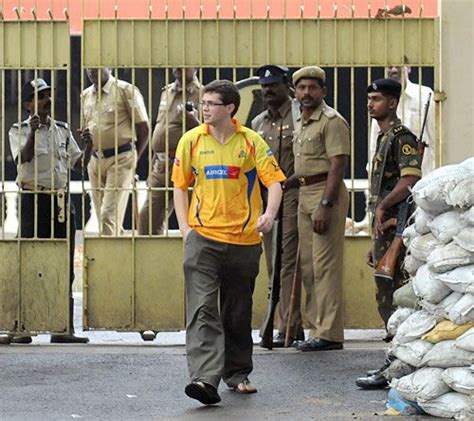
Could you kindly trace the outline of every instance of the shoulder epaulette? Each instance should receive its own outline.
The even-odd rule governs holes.
[[[338,114],[337,111],[330,107],[326,107],[328,106],[324,107],[322,111],[324,115],[330,119],[335,118],[337,115]]]

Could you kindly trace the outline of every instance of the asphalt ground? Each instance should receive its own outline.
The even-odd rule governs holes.
[[[345,330],[346,343],[343,350],[335,351],[303,353],[292,348],[269,351],[254,345],[254,370],[249,379],[258,387],[258,393],[244,396],[231,391],[222,383],[219,389],[222,401],[218,406],[206,407],[184,395],[184,388],[188,382],[184,343],[185,332],[161,332],[153,342],[143,342],[138,333],[125,333],[105,331],[81,332],[82,294],[75,294],[75,331],[90,338],[90,343],[86,345],[49,344],[49,335],[34,336],[32,345],[0,345],[0,420],[156,420],[169,419],[192,420],[224,420],[231,419],[266,420],[378,420],[384,413],[387,390],[364,391],[357,388],[353,381],[367,370],[379,367],[384,360],[385,344],[381,339],[384,333],[380,330]],[[423,419],[424,417],[385,417],[384,420]],[[254,343],[259,343],[258,331],[253,331]]]

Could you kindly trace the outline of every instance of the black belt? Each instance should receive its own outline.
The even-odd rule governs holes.
[[[96,157],[100,157],[107,158],[111,157],[117,154],[123,153],[132,150],[132,146],[131,142],[126,144],[122,145],[117,148],[111,148],[107,149],[95,150],[93,151],[93,155]]]
[[[303,177],[299,177],[298,179],[300,186],[305,186],[315,184],[326,180],[327,179],[328,173],[326,172],[314,175]]]

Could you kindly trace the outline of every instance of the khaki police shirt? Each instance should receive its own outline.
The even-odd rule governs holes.
[[[153,133],[152,146],[154,153],[162,153],[166,152],[166,143],[168,140],[168,151],[174,155],[178,143],[183,133],[197,126],[192,119],[191,121],[186,112],[183,112],[186,102],[192,102],[195,108],[198,109],[198,104],[200,100],[200,93],[202,86],[196,77],[191,82],[187,84],[185,94],[181,88],[174,82],[165,87],[162,92],[156,121],[156,125]],[[183,115],[185,120],[183,129]]]
[[[295,171],[296,177],[304,177],[318,174],[328,172],[330,168],[330,163],[329,158],[339,155],[350,155],[350,137],[349,126],[345,119],[335,110],[329,106],[323,101],[320,105],[313,113],[307,121],[301,116],[296,127],[294,141]]]
[[[292,176],[294,172],[293,138],[294,128],[292,108],[292,103],[290,97],[279,109],[275,116],[267,109],[253,119],[252,123],[252,127],[267,143],[270,147],[274,156],[277,160],[286,177]],[[281,150],[279,150],[280,140],[280,129],[281,131]]]
[[[18,173],[17,179],[17,183],[20,187],[24,185],[33,186],[38,186],[38,188],[55,189],[65,188],[67,183],[68,173],[68,162],[71,169],[75,166],[82,153],[73,136],[67,124],[63,122],[50,120],[49,126],[41,125],[36,132],[35,149],[35,155],[31,161],[20,163],[20,152],[26,144],[30,131],[29,118],[18,124],[13,124],[9,132],[9,138],[12,155],[18,165],[17,169]],[[53,185],[51,182],[51,169],[53,166]]]
[[[138,89],[129,83],[110,76],[100,93],[96,89],[93,84],[83,91],[83,101],[85,126],[91,130],[93,137],[93,145],[94,149],[109,149],[129,143],[136,140],[134,133],[134,125],[148,121],[147,113],[143,98]],[[117,144],[114,142],[117,138]]]

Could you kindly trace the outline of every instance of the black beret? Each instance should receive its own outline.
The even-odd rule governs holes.
[[[51,88],[46,82],[44,79],[39,78],[35,80],[30,80],[25,83],[22,88],[21,96],[22,98],[22,102],[29,101],[33,98],[35,90],[35,85],[38,93],[45,90],[51,90]]]
[[[283,66],[275,65],[264,65],[257,69],[256,74],[259,78],[259,84],[265,85],[266,84],[276,83],[277,82],[286,83],[288,79],[288,73],[289,69]]]
[[[401,84],[397,81],[393,79],[389,78],[381,78],[383,79],[378,79],[372,82],[367,88],[367,93],[378,92],[389,95],[399,98],[401,93]]]

